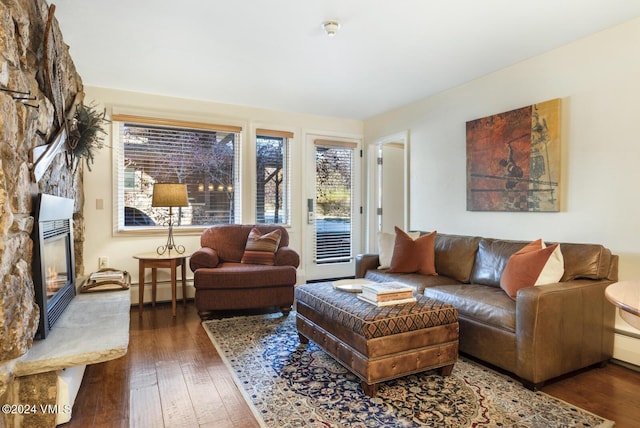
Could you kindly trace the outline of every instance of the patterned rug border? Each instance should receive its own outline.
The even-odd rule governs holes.
[[[212,323],[237,319],[255,318],[264,319],[271,316],[271,314],[267,315],[260,315],[240,316],[221,319],[206,320],[201,323],[210,340],[231,376],[236,386],[241,393],[245,401],[250,409],[256,420],[262,428],[269,428],[258,409],[253,402],[248,392],[243,388],[241,379],[237,375],[226,355],[222,350],[222,348],[206,325],[208,323]]]
[[[260,410],[253,401],[249,393],[244,387],[243,382],[237,374],[235,369],[225,353],[223,347],[216,339],[212,331],[207,326],[207,324],[226,323],[236,320],[247,320],[252,319],[270,321],[281,319],[284,324],[285,320],[280,313],[240,316],[218,319],[206,320],[201,323],[212,344],[225,365],[233,380],[253,414],[259,425],[264,428],[269,428]],[[594,426],[588,425],[592,428],[611,428],[615,427],[615,422],[565,401],[540,391],[535,393],[541,395],[551,402],[557,402],[586,414],[602,420],[602,423]],[[509,376],[498,372],[492,369],[470,360],[471,364],[475,364],[491,374],[503,379],[510,379]],[[290,312],[289,317],[295,318],[295,312]],[[463,357],[459,357],[461,361],[469,361]],[[514,424],[514,427],[520,425]]]

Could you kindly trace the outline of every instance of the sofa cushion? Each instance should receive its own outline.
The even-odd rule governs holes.
[[[435,266],[437,274],[450,277],[458,281],[469,283],[469,281],[480,239],[479,237],[437,234],[435,240]]]
[[[425,287],[430,287],[436,285],[442,285],[459,284],[460,282],[446,276],[438,275],[424,275],[417,273],[408,273],[404,274],[391,273],[387,270],[368,270],[364,278],[376,282],[391,282],[396,281],[415,287],[418,293],[421,295]]]
[[[511,255],[522,248],[528,242],[518,241],[501,240],[488,238],[480,238],[478,249],[470,280],[471,283],[476,284],[489,285],[500,289],[500,280],[503,271]]]
[[[399,228],[395,227],[396,232],[394,249],[389,272],[396,273],[410,273],[417,272],[424,275],[436,275],[434,250],[436,232],[434,231],[428,234],[421,236],[414,240],[413,238]]]
[[[275,230],[265,234],[263,234],[256,228],[252,228],[249,233],[241,263],[249,264],[270,265],[275,265],[275,252],[277,251],[281,238],[281,234],[280,230]]]
[[[567,281],[580,278],[595,279],[601,279],[608,278],[610,274],[609,270],[611,265],[612,254],[610,250],[603,246],[598,244],[586,244],[562,243],[561,245],[563,254],[565,271],[561,281]],[[614,280],[617,278],[613,277],[608,279]]]
[[[236,263],[221,263],[217,268],[205,268],[199,269],[194,272],[194,287],[197,289],[209,289],[250,288],[289,285],[293,286],[296,282],[296,268],[292,266],[272,266],[256,265]]]
[[[395,234],[388,233],[384,232],[378,232],[377,236],[378,240],[379,265],[378,269],[386,269],[390,268],[395,244]],[[420,236],[420,232],[405,232],[414,240]]]
[[[451,285],[439,285],[425,288],[423,294],[428,297],[451,305],[457,308],[460,317],[476,321],[482,324],[487,324],[511,332],[515,332],[516,320],[516,303],[499,288],[488,286],[472,284],[455,284]]]
[[[500,281],[500,286],[511,298],[515,299],[519,289],[536,285],[543,285],[558,282],[562,276],[564,271],[564,265],[562,255],[559,244],[546,247],[542,240],[539,239],[525,246],[511,256],[502,274]]]

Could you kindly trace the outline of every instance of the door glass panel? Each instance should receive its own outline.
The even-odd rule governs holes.
[[[328,147],[316,146],[316,183],[315,260],[317,264],[343,263],[352,260],[352,184],[353,162],[353,149],[346,147]]]

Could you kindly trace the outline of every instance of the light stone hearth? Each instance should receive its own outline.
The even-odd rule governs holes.
[[[98,292],[76,295],[44,340],[35,341],[31,349],[13,367],[14,381],[7,392],[5,401],[10,404],[58,405],[58,409],[71,409],[73,402],[63,402],[68,397],[75,397],[76,391],[60,391],[62,370],[108,361],[125,355],[128,350],[130,309],[131,303],[129,290]],[[70,414],[64,415],[38,412],[30,415],[4,415],[7,426],[54,426],[60,422],[60,416],[70,417]],[[80,378],[84,370],[79,370]]]
[[[129,328],[130,294],[128,290],[107,292],[96,292],[92,294],[80,294],[76,296],[56,323],[45,340],[36,341],[23,359],[17,362],[14,369],[14,376],[23,376],[57,370],[74,366],[98,363],[118,358],[126,354],[129,337]]]

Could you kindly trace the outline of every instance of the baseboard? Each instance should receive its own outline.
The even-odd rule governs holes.
[[[159,281],[157,284],[157,291],[156,302],[171,302],[172,298],[171,285],[171,281]],[[130,289],[131,297],[131,305],[138,305],[139,301],[139,289],[138,284],[132,284]],[[144,303],[151,303],[152,299],[151,284],[146,282],[145,281],[144,299]],[[191,280],[187,280],[186,287],[186,291],[187,299],[193,299],[195,295],[195,289]],[[178,280],[176,292],[176,297],[179,302],[182,298],[182,285],[180,280]]]
[[[629,364],[640,367],[640,339],[629,335],[616,333],[614,336],[614,342],[613,359]]]
[[[613,358],[609,361],[613,364],[619,365],[628,369],[638,372],[640,372],[640,366],[623,361]]]

